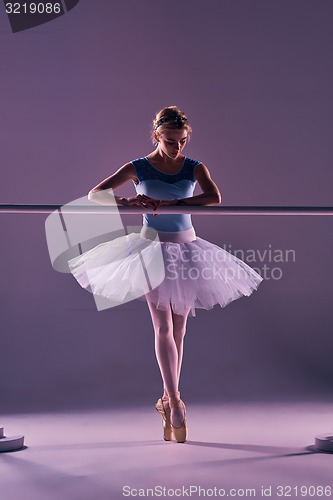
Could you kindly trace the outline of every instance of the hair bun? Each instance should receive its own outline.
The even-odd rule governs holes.
[[[153,143],[157,144],[156,134],[161,134],[165,130],[186,129],[189,137],[191,135],[192,129],[185,114],[176,106],[167,106],[169,107],[162,108],[156,115],[153,121],[152,135],[151,135]]]

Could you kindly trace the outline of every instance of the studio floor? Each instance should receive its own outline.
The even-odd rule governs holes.
[[[116,500],[128,497],[172,497],[197,498],[212,497],[301,498],[333,498],[333,454],[316,451],[313,446],[316,435],[333,432],[333,403],[301,403],[256,404],[252,403],[198,406],[187,404],[189,439],[185,444],[163,441],[161,418],[154,408],[145,408],[57,413],[7,415],[2,418],[6,436],[24,434],[26,448],[19,451],[0,454],[0,500]]]

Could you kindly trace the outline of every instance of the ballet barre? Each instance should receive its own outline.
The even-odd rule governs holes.
[[[39,204],[0,204],[0,212],[5,213],[51,213],[59,209],[63,213],[75,213],[94,214],[96,213],[109,214],[115,213],[120,214],[175,214],[212,215],[292,215],[333,215],[333,206],[204,206],[200,205],[176,206],[163,206],[154,211],[153,208],[130,206],[104,205],[79,205]]]

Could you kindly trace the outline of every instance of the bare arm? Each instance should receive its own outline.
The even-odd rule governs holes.
[[[185,203],[189,205],[206,205],[219,204],[223,201],[219,190],[217,186],[211,177],[210,173],[208,169],[205,165],[201,163],[196,167],[195,172],[195,178],[198,182],[203,192],[204,193],[191,197],[185,199]]]
[[[107,192],[108,188],[113,190],[130,180],[134,180],[135,174],[133,164],[130,162],[125,164],[121,167],[113,174],[102,181],[89,191],[88,195],[88,199],[99,204],[104,205],[114,205],[113,197],[115,200],[117,205],[125,205],[127,200],[124,198],[113,196]]]

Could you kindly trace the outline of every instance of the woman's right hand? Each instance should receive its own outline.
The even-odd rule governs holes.
[[[122,205],[125,206],[140,206],[152,208],[156,209],[160,202],[160,200],[156,200],[145,195],[138,194],[138,195],[128,198],[122,198]],[[158,216],[160,214],[153,214],[154,216]]]
[[[125,198],[124,201],[126,200],[125,205],[128,206],[141,206],[140,199],[137,197],[140,195],[135,195],[137,196],[128,197],[130,198]]]

